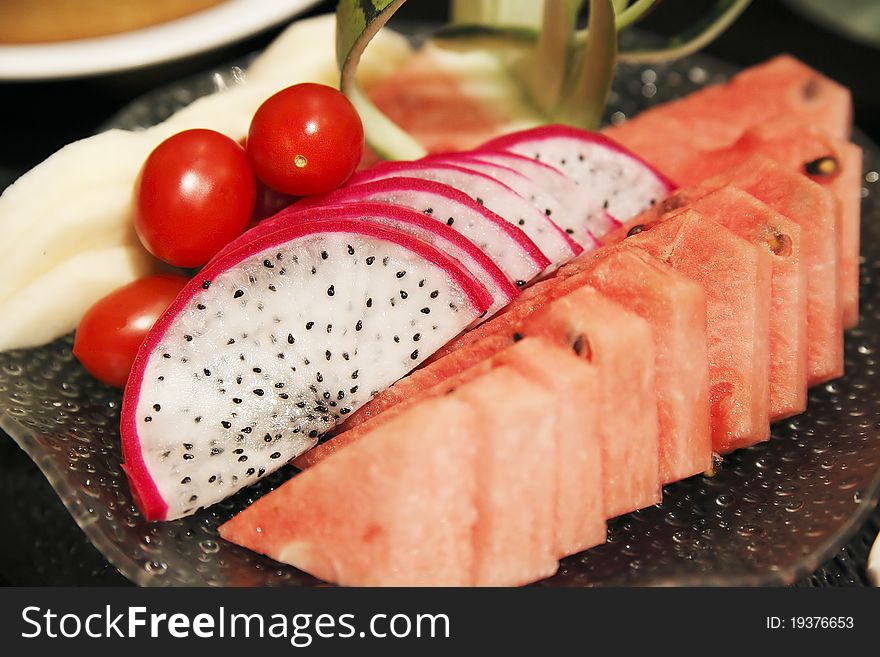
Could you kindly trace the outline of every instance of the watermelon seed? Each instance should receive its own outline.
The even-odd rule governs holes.
[[[637,224],[631,228],[627,233],[627,237],[630,237],[642,232],[646,229],[644,224]]]
[[[573,344],[573,350],[579,357],[583,357],[588,361],[592,361],[592,350],[588,339],[584,334],[580,334],[575,340]]]
[[[804,169],[809,176],[819,176],[824,177],[834,175],[838,170],[839,166],[837,161],[834,157],[828,156],[823,156],[809,162],[805,162]]]

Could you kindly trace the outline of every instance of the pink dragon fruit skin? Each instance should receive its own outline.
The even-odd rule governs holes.
[[[542,212],[538,211],[529,201],[501,182],[485,174],[456,165],[426,161],[410,162],[386,162],[355,175],[349,184],[359,184],[392,177],[417,177],[444,183],[463,192],[498,215],[522,229],[538,246],[554,266],[560,266],[584,250]]]
[[[486,311],[494,301],[486,288],[459,263],[435,247],[399,231],[357,220],[354,208],[347,219],[304,221],[254,239],[211,262],[188,284],[150,332],[135,361],[123,399],[121,425],[124,466],[141,512],[150,520],[174,519],[220,500],[274,470],[315,444],[319,435],[410,370]]]
[[[487,209],[462,192],[445,184],[426,179],[407,177],[392,177],[344,187],[326,195],[302,199],[296,207],[310,207],[325,204],[373,202],[377,201],[410,208],[445,223],[462,234],[483,250],[521,287],[536,277],[549,266],[550,262],[537,246],[520,228]]]

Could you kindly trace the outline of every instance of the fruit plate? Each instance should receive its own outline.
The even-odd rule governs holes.
[[[880,493],[880,385],[875,377],[880,346],[880,174],[880,150],[857,132],[855,139],[865,148],[861,282],[862,299],[860,328],[846,334],[846,377],[810,391],[808,413],[774,425],[772,441],[727,456],[712,477],[698,476],[666,487],[661,504],[611,521],[606,545],[563,560],[558,573],[538,586],[631,585],[784,585],[815,569],[858,530],[876,504]],[[244,586],[321,585],[311,576],[223,541],[217,534],[218,525],[295,473],[288,467],[222,503],[179,521],[155,524],[145,523],[134,506],[121,466],[118,426],[121,394],[91,379],[72,356],[70,335],[42,348],[0,353],[0,425],[38,465],[86,536],[121,573],[137,584],[147,586],[190,585]],[[662,67],[622,67],[615,84],[606,119],[617,122],[644,108],[727,78],[734,69],[701,55]],[[173,111],[219,85],[234,84],[240,72],[234,67],[207,73],[156,92],[132,104],[111,122],[113,126],[134,129],[162,120]]]

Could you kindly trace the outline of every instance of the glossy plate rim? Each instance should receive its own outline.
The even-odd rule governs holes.
[[[0,45],[0,81],[19,81],[67,79],[126,71],[163,63],[204,52],[248,37],[279,24],[317,4],[317,0],[227,0],[217,5],[166,23],[114,35],[61,42],[13,45]]]

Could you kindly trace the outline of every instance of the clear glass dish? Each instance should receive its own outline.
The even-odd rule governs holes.
[[[877,185],[880,150],[857,132],[855,138],[865,149],[861,323],[846,336],[846,377],[811,391],[808,412],[774,426],[772,441],[727,456],[714,477],[699,476],[668,486],[660,505],[616,519],[610,524],[608,544],[563,560],[558,573],[538,586],[631,585],[763,585],[791,583],[823,562],[859,528],[876,504],[880,490],[880,386],[876,373],[880,342],[880,189]],[[289,467],[234,497],[188,518],[161,524],[146,523],[134,508],[122,469],[118,430],[121,394],[91,379],[72,357],[70,335],[42,348],[0,353],[0,425],[38,465],[86,536],[121,573],[138,585],[313,586],[322,583],[297,570],[222,541],[216,532],[219,524],[295,473]],[[732,69],[706,57],[695,57],[674,64],[648,68],[623,67],[618,74],[607,117],[618,119],[724,78]],[[148,95],[129,106],[107,126],[135,129],[160,121],[181,106],[239,78],[238,67],[209,72]]]

